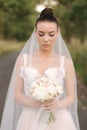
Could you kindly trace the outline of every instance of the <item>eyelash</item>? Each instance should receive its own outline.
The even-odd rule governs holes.
[[[55,35],[53,34],[49,35],[52,37]]]
[[[41,35],[41,37],[45,35],[41,34],[39,34],[40,37]]]
[[[44,36],[44,34],[39,34],[40,37]],[[48,35],[51,37],[52,37],[55,35],[53,34]]]

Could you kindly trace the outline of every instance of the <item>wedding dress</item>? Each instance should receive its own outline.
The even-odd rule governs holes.
[[[49,125],[45,123],[45,125],[43,122],[43,124],[39,122],[39,119],[42,113],[43,109],[40,107],[41,108],[36,108],[24,107],[22,111],[18,120],[18,121],[17,125],[16,130],[76,130],[74,122],[71,115],[70,114],[70,113],[67,108],[58,109],[58,110],[54,112],[56,118],[55,122],[49,124]],[[29,89],[30,84],[38,78],[42,76],[38,70],[29,66],[27,66],[27,54],[24,54],[23,57],[24,64],[25,65],[21,66],[20,71],[20,76],[23,78],[24,82],[24,91],[25,95],[26,95],[30,98],[32,98],[30,94]],[[65,76],[64,63],[64,58],[66,57],[62,56],[61,57],[61,63],[59,67],[57,68],[55,67],[46,69],[43,75],[44,75],[48,76],[46,77],[53,76],[58,78],[58,83],[63,86],[64,84],[64,79],[66,75]]]

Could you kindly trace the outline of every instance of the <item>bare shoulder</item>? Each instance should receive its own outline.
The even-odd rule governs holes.
[[[70,58],[65,57],[65,68],[66,78],[70,79],[70,78],[75,76],[75,71],[72,59]]]
[[[23,64],[23,55],[19,55],[17,58],[16,62],[18,66],[24,65]]]
[[[73,62],[71,58],[65,57],[65,68],[69,70],[69,69],[73,69],[74,65],[73,66]]]

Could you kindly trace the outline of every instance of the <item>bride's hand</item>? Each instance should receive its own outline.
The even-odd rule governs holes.
[[[41,106],[42,105],[41,102],[40,102],[36,100],[31,99],[30,102],[30,104],[29,105],[33,108],[37,108]]]
[[[56,111],[59,107],[59,103],[58,100],[49,100],[51,101],[46,101],[42,104],[42,108],[45,109],[50,112],[52,111]]]

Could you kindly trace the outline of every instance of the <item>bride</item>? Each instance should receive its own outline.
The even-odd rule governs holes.
[[[45,8],[37,19],[36,21],[35,28],[31,36],[22,50],[16,61],[12,76],[9,87],[6,99],[6,101],[2,118],[0,130],[51,130],[55,129],[56,130],[80,130],[78,121],[77,110],[77,105],[76,78],[74,68],[71,57],[65,44],[60,33],[59,24],[58,20],[55,17],[51,8]],[[31,93],[30,92],[31,84],[39,79],[44,76],[48,78],[55,79],[60,86],[62,86],[63,91],[64,91],[59,98],[55,97],[54,99],[41,102],[32,97]],[[48,113],[53,113],[55,120],[50,119],[50,123],[48,125],[49,116],[51,115]],[[42,123],[40,119],[40,118],[44,118]],[[46,114],[44,113],[42,112],[46,112]]]

